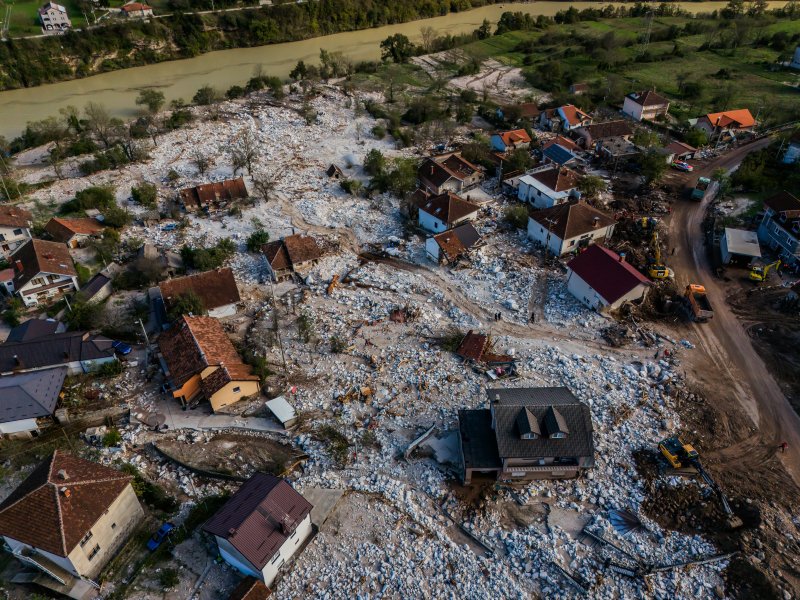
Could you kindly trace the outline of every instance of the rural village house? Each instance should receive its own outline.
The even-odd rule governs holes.
[[[75,598],[82,598],[97,585],[88,581],[97,577],[143,519],[144,513],[131,485],[132,477],[108,467],[73,456],[57,449],[50,457],[41,464],[0,505],[0,534],[13,555],[24,564],[41,572],[35,582]]]
[[[66,366],[70,376],[94,371],[104,363],[116,361],[116,356],[112,344],[112,340],[99,334],[77,331],[39,335],[29,337],[24,341],[7,341],[0,345],[0,375],[41,370],[55,367]]]
[[[418,170],[418,177],[420,185],[430,193],[435,194],[441,194],[447,191],[455,193],[462,193],[479,185],[484,177],[483,171],[477,166],[463,158],[459,152],[428,158],[424,160]]]
[[[499,152],[507,152],[519,149],[525,149],[529,148],[532,140],[526,129],[516,129],[513,130],[495,133],[491,137],[491,144],[493,149]]]
[[[50,236],[55,241],[63,243],[72,248],[77,248],[83,246],[89,239],[101,237],[104,227],[100,222],[93,218],[64,218],[54,217],[45,225],[45,230]]]
[[[536,208],[546,208],[566,202],[571,198],[575,198],[579,196],[577,185],[580,177],[577,173],[565,167],[561,168],[552,165],[548,165],[536,169],[519,179],[518,197],[521,201],[530,203]]]
[[[32,318],[12,328],[7,337],[4,343],[19,342],[25,342],[59,333],[66,332],[66,325],[55,319],[49,318],[44,319],[38,318]]]
[[[651,282],[630,264],[624,261],[624,257],[598,244],[593,244],[568,263],[567,289],[581,302],[590,308],[600,312],[617,309],[625,302],[644,299]]]
[[[617,120],[601,123],[592,124],[574,129],[571,135],[575,137],[579,146],[597,153],[604,144],[612,143],[616,140],[622,140],[629,141],[634,132],[629,121],[623,120]]]
[[[215,318],[204,316],[184,316],[173,327],[161,335],[158,341],[162,363],[173,397],[179,399],[183,405],[194,404],[204,398],[208,401],[215,412],[246,397],[257,394],[260,388],[258,376],[254,375],[250,366],[244,363],[219,322]]]
[[[761,258],[761,252],[757,232],[753,231],[726,227],[720,239],[720,251],[722,264],[726,265],[731,264],[745,265],[749,266],[754,261]]]
[[[540,120],[540,125],[546,129],[552,131],[569,131],[578,127],[589,125],[592,121],[592,117],[579,109],[573,105],[566,105],[560,107],[546,110],[541,113]]]
[[[755,125],[755,120],[748,109],[738,109],[704,115],[696,120],[694,127],[701,129],[708,134],[709,139],[732,137],[751,131]]]
[[[465,223],[449,230],[430,237],[426,241],[426,254],[430,259],[438,264],[452,264],[482,243],[481,236],[471,223]]]
[[[37,419],[51,416],[56,408],[67,371],[65,367],[61,367],[32,372],[0,377],[0,434],[18,437],[30,437],[32,432],[38,432],[39,428]]]
[[[490,474],[503,481],[526,481],[540,479],[561,479],[577,477],[585,470],[594,466],[593,430],[589,406],[579,401],[565,386],[564,387],[488,389],[489,409],[460,410],[458,415],[460,448],[462,459],[464,484],[469,485],[475,473]]]
[[[783,154],[782,161],[785,164],[793,164],[800,161],[800,132],[795,132],[790,139]]]
[[[578,155],[582,150],[576,143],[560,135],[558,135],[544,144],[542,148],[542,163],[545,165],[556,165],[560,167],[574,165],[580,160]]]
[[[759,240],[773,250],[778,252],[784,263],[789,266],[795,266],[800,265],[800,200],[786,190],[771,197],[764,201],[764,215],[757,231]]]
[[[477,217],[480,207],[450,192],[445,192],[438,195],[428,197],[417,204],[418,212],[418,225],[428,231],[436,233],[447,230],[457,225],[473,220]]]
[[[666,161],[669,164],[676,161],[684,161],[692,159],[697,151],[697,149],[689,145],[679,141],[672,141],[664,150]]]
[[[666,116],[668,112],[670,103],[669,100],[653,91],[648,90],[643,92],[632,92],[625,97],[622,112],[637,121],[648,120],[654,120],[660,116]]]
[[[66,8],[62,5],[50,2],[38,9],[39,18],[42,25],[42,29],[45,34],[57,34],[64,33],[72,27]]]
[[[18,247],[31,238],[30,229],[32,222],[32,216],[30,212],[26,210],[12,205],[5,204],[0,206],[0,257],[8,258]]]
[[[218,318],[230,316],[236,313],[236,306],[240,299],[239,291],[231,268],[223,268],[163,281],[158,285],[166,308],[169,311],[182,295],[189,293],[196,295],[201,301],[209,316]]]
[[[121,7],[121,14],[127,18],[147,18],[153,16],[153,8],[145,4],[137,2],[129,2]]]
[[[202,210],[207,211],[218,210],[237,200],[246,199],[249,195],[243,177],[205,184],[180,190],[179,197],[183,208],[188,211]]]
[[[593,243],[604,243],[613,233],[615,222],[613,218],[581,201],[571,201],[571,202],[532,212],[528,221],[528,237],[548,248],[548,252],[557,256],[583,248]]]
[[[204,524],[203,530],[214,536],[223,559],[241,573],[262,580],[267,587],[272,584],[281,567],[295,555],[312,533],[311,512],[313,506],[284,480],[269,474],[257,472],[240,487],[218,512]]]
[[[322,251],[313,237],[295,234],[266,244],[262,248],[271,278],[277,282],[291,277],[293,273],[302,274],[322,257]]]
[[[66,245],[62,243],[35,239],[31,239],[16,250],[10,259],[14,270],[13,291],[21,297],[25,306],[36,306],[41,302],[45,302],[67,293],[78,290],[78,277],[70,254]]]

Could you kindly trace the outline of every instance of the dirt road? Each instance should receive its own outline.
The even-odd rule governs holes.
[[[779,444],[785,440],[789,446],[785,454],[778,453],[787,471],[800,487],[800,420],[753,346],[744,328],[726,303],[726,290],[714,274],[705,249],[702,226],[706,205],[681,199],[674,204],[669,226],[671,245],[677,249],[669,264],[676,271],[676,281],[681,289],[690,282],[704,285],[714,309],[714,318],[707,324],[692,324],[700,340],[700,345],[710,361],[707,382],[715,384],[716,402],[737,401],[753,421],[757,429],[752,436],[718,453],[717,457],[726,462],[740,464],[742,468],[753,468],[755,474],[760,464],[776,452]],[[747,154],[768,146],[771,140],[766,138],[738,148],[686,175],[684,181],[693,181],[700,176],[709,176],[717,168],[735,169]]]

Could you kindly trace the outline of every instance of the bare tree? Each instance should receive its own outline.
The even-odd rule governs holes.
[[[433,27],[425,26],[420,29],[420,31],[422,42],[422,46],[427,54],[428,53],[431,52],[433,47],[433,43],[436,37],[436,31]]]
[[[229,145],[229,151],[234,168],[234,172],[244,168],[251,174],[253,173],[253,164],[257,157],[258,153],[258,147],[256,135],[251,129],[243,129],[234,137]]]
[[[252,175],[253,184],[258,195],[262,197],[266,201],[270,200],[282,176],[283,171],[278,168],[268,170],[261,170]]]
[[[195,167],[200,175],[205,175],[208,170],[210,166],[210,161],[207,156],[203,154],[200,150],[195,150],[192,157],[192,162]]]
[[[109,149],[112,144],[113,138],[118,131],[122,122],[117,119],[112,118],[105,106],[90,101],[84,108],[84,113],[89,131],[94,135]]]

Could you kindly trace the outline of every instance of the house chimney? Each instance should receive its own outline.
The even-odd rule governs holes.
[[[22,366],[21,360],[19,359],[18,355],[14,355],[13,358],[15,366]]]
[[[599,221],[601,220],[597,216],[593,218],[592,225],[593,228],[597,228],[599,225]]]
[[[625,253],[623,252],[619,254],[619,262],[625,262]]]
[[[60,469],[57,474],[60,480],[68,480],[69,478],[68,474],[65,469]]]

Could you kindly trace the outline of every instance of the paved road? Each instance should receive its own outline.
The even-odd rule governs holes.
[[[800,486],[800,420],[752,344],[744,328],[725,301],[726,291],[720,280],[715,277],[705,249],[702,227],[706,204],[680,200],[674,204],[669,229],[671,245],[677,248],[676,255],[670,258],[670,263],[676,273],[676,283],[682,288],[690,282],[704,285],[714,309],[714,318],[707,324],[693,324],[700,341],[700,345],[720,374],[724,374],[730,385],[727,394],[735,398],[757,426],[757,432],[749,438],[718,453],[719,458],[732,461],[749,459],[754,466],[776,452],[778,446],[783,440],[789,443],[789,451],[779,455],[785,467],[796,483]],[[699,168],[686,179],[709,175],[718,168],[735,169],[748,153],[759,150],[769,145],[771,138],[765,138],[734,150]]]

